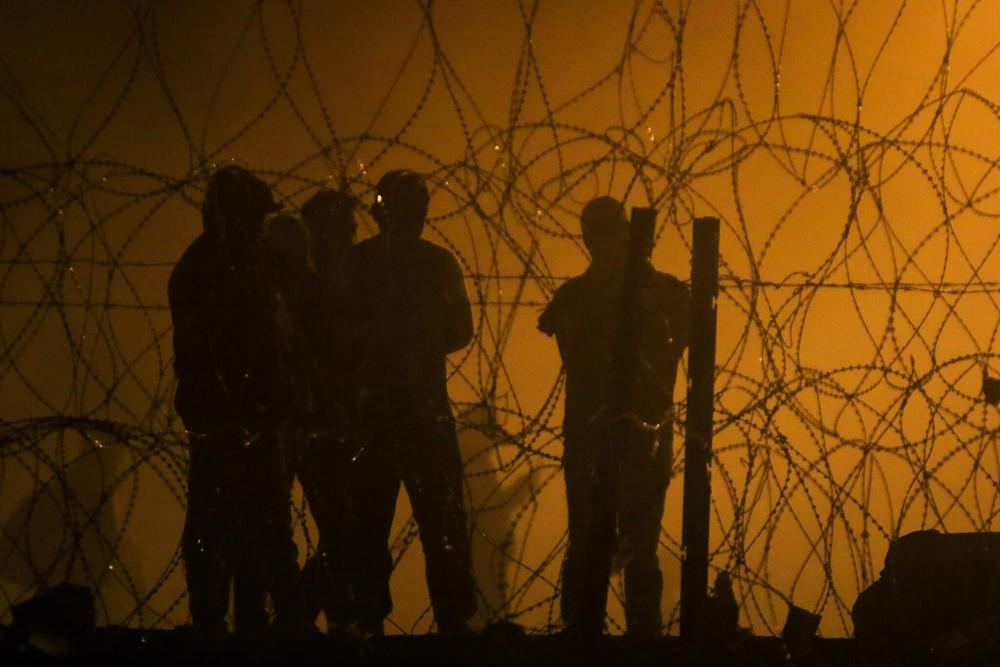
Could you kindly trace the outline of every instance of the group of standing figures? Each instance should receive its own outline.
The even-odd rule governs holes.
[[[424,548],[427,584],[439,634],[464,635],[477,605],[463,495],[462,465],[446,383],[446,355],[467,346],[473,335],[472,314],[460,266],[451,252],[420,238],[430,198],[422,176],[402,169],[381,177],[370,210],[380,233],[354,246],[356,200],[342,192],[322,190],[302,205],[301,219],[280,210],[267,184],[243,168],[228,165],[211,175],[202,210],[204,230],[183,255],[170,277],[169,296],[173,319],[177,410],[189,435],[188,505],[182,546],[193,624],[206,632],[225,631],[231,593],[237,632],[256,632],[272,625],[266,606],[270,596],[275,627],[293,631],[309,628],[322,608],[330,631],[352,639],[380,635],[392,605],[388,586],[393,564],[388,544],[399,487],[405,483]],[[625,568],[627,630],[638,637],[660,634],[662,581],[656,551],[672,459],[672,398],[678,360],[687,342],[688,292],[681,281],[653,269],[644,248],[628,337],[622,338],[623,277],[629,230],[621,202],[603,196],[586,205],[580,222],[592,262],[587,272],[561,286],[539,320],[539,330],[556,337],[567,375],[564,462],[569,512],[569,545],[562,579],[562,613],[570,633],[593,637],[602,633],[609,578],[616,560]],[[300,570],[292,534],[290,495],[294,477],[300,481],[320,534],[317,552]],[[622,388],[612,349],[624,342],[634,353],[624,402],[608,400]]]

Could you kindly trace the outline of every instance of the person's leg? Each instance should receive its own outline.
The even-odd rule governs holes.
[[[563,460],[567,497],[569,542],[563,567],[562,616],[570,631],[586,636],[600,635],[603,631],[611,564],[615,548],[615,491],[607,449],[590,443],[568,443]]]
[[[628,560],[625,567],[625,607],[627,632],[631,637],[658,637],[662,631],[661,599],[663,582],[657,553],[666,492],[670,473],[670,441],[656,443],[651,432],[633,432],[625,448],[626,455],[621,468],[619,530],[628,550]]]
[[[292,521],[291,490],[294,473],[292,462],[293,449],[298,433],[279,433],[271,444],[263,467],[266,508],[264,525],[268,548],[270,568],[268,574],[268,588],[276,614],[275,625],[282,629],[301,630],[311,625],[305,617],[300,568],[298,564],[298,550],[294,540],[294,530]]]
[[[231,472],[227,468],[226,444],[223,436],[192,435],[189,452],[188,499],[182,545],[190,608],[195,628],[209,632],[226,631],[226,615],[229,605],[230,580],[232,567],[227,549],[235,506],[231,491]]]
[[[466,623],[476,612],[476,590],[472,570],[468,527],[465,511],[462,481],[462,463],[453,421],[450,412],[432,420],[416,420],[407,442],[401,445],[400,470],[410,498],[424,551],[427,583],[438,629],[441,634],[457,634],[467,630]]]
[[[286,455],[285,444],[274,435],[261,439],[244,450],[243,502],[244,535],[240,574],[236,584],[237,601],[237,628],[241,627],[240,618],[244,620],[242,629],[253,631],[258,629],[262,615],[266,626],[266,616],[260,600],[262,590],[270,594],[276,614],[275,625],[287,629],[299,629],[305,627],[300,576],[297,560],[297,548],[294,542],[290,503],[291,469]]]
[[[318,552],[309,559],[303,569],[303,589],[307,618],[314,619],[321,608],[325,613],[328,625],[344,625],[354,620],[353,595],[349,566],[352,543],[353,504],[348,473],[350,462],[342,442],[329,438],[311,442],[299,464],[299,478],[319,533]]]
[[[269,629],[269,620],[267,610],[267,590],[265,580],[266,574],[263,570],[262,563],[254,557],[256,550],[246,549],[248,542],[244,537],[238,541],[242,545],[240,555],[236,556],[237,562],[233,585],[234,624],[237,632],[246,635],[256,635]]]
[[[253,443],[249,447],[243,446],[234,454],[230,463],[235,482],[238,511],[233,520],[233,537],[231,547],[234,562],[233,591],[234,624],[239,633],[251,635],[266,631],[269,627],[267,608],[267,587],[268,571],[270,567],[265,521],[267,503],[265,498],[266,490],[261,488],[261,443]]]
[[[348,469],[351,490],[353,511],[349,564],[349,570],[354,591],[356,614],[364,633],[382,635],[383,620],[393,610],[389,584],[393,563],[388,545],[400,482],[393,465],[391,454],[384,445],[373,444],[360,452],[350,463]]]

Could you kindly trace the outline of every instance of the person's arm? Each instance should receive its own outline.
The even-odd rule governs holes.
[[[442,343],[446,353],[450,353],[463,348],[471,341],[473,334],[473,322],[471,308],[460,267],[457,261],[449,253],[444,278],[443,293],[445,304],[445,317]]]
[[[552,300],[539,317],[537,328],[543,333],[549,336],[553,336],[556,332],[557,320],[556,314],[557,308],[553,308],[556,299]]]
[[[182,258],[168,281],[168,297],[171,310],[174,354],[173,369],[177,380],[176,409],[186,428],[193,430],[202,430],[217,417],[214,410],[218,380],[214,373],[214,366],[207,361],[211,358],[209,325],[205,320],[202,300],[206,287],[203,283],[204,274]]]
[[[672,286],[672,293],[669,298],[671,306],[668,311],[671,338],[675,361],[679,361],[684,349],[689,345],[690,331],[690,313],[691,307],[689,290],[683,282],[675,279]]]
[[[174,357],[173,366],[176,377],[182,382],[200,374],[209,346],[207,331],[204,323],[199,323],[196,295],[202,286],[190,284],[199,277],[183,266],[179,266],[171,275],[168,285],[168,298],[172,317]]]
[[[661,380],[666,391],[663,397],[665,409],[672,413],[673,396],[678,368],[684,349],[689,345],[690,327],[690,299],[688,289],[684,283],[670,276],[660,290],[661,316],[663,317],[667,339],[663,343],[668,347],[668,353],[664,358],[664,362],[660,368]],[[663,419],[665,422],[672,421],[672,417]]]
[[[564,295],[565,285],[555,291],[549,303],[545,308],[539,317],[538,326],[539,331],[549,336],[555,336],[559,339],[559,334],[564,333],[559,330],[565,326],[563,314],[565,297]]]

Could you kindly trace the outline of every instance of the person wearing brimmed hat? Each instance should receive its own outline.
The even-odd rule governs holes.
[[[356,550],[353,573],[359,617],[366,633],[378,634],[392,607],[388,581],[393,567],[388,541],[400,484],[405,484],[416,519],[425,556],[427,584],[439,634],[451,636],[468,632],[467,620],[477,611],[462,482],[462,465],[446,383],[446,356],[468,345],[473,333],[472,315],[460,265],[449,251],[421,238],[430,198],[422,175],[406,170],[395,170],[380,178],[371,212],[378,225],[379,234],[356,245],[348,255],[348,296],[354,333],[352,355],[357,381],[359,426],[368,436],[358,444],[350,475],[355,486]]]
[[[174,369],[177,380],[175,405],[189,436],[188,504],[182,544],[191,614],[195,628],[207,632],[225,631],[231,582],[234,589],[234,612],[237,631],[253,632],[267,627],[266,594],[270,593],[281,626],[300,627],[301,602],[288,492],[290,477],[285,453],[275,437],[276,426],[283,418],[273,393],[280,376],[281,343],[275,333],[274,312],[258,259],[258,237],[267,214],[279,209],[268,186],[248,170],[228,165],[211,174],[202,209],[204,231],[185,252],[171,273],[168,290],[173,323]]]
[[[611,197],[599,197],[586,204],[581,215],[582,237],[592,259],[587,271],[559,286],[539,320],[539,330],[556,338],[566,374],[563,463],[568,506],[568,546],[563,568],[561,602],[563,619],[570,637],[592,638],[603,633],[609,579],[616,551],[624,568],[626,629],[629,636],[646,637],[660,635],[662,577],[657,556],[658,538],[672,462],[672,404],[678,361],[687,344],[689,299],[686,286],[673,276],[656,271],[648,261],[652,247],[640,248],[634,313],[626,339],[622,326],[629,227],[622,203]],[[633,372],[625,380],[616,364],[616,345],[632,340]]]

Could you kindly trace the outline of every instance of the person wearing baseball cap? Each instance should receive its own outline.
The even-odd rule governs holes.
[[[368,435],[353,458],[351,478],[355,488],[355,534],[354,583],[360,619],[367,634],[378,634],[392,606],[388,585],[393,563],[387,544],[400,485],[405,484],[418,525],[426,563],[426,577],[438,633],[449,637],[469,632],[467,622],[477,609],[463,492],[462,465],[446,382],[446,356],[468,345],[473,335],[472,315],[460,265],[451,252],[420,237],[427,217],[429,194],[423,176],[410,170],[393,170],[381,177],[370,209],[380,233],[354,246],[347,257],[348,298],[354,332],[352,355],[355,365],[359,427]]]

